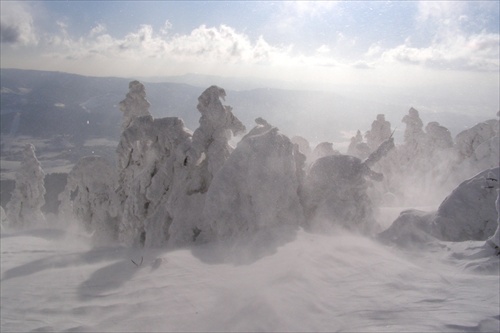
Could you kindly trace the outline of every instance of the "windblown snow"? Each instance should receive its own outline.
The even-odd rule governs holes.
[[[122,132],[116,152],[116,166],[109,156],[91,156],[81,159],[69,173],[66,187],[59,195],[59,214],[43,215],[44,175],[32,144],[26,146],[11,201],[1,212],[1,331],[132,331],[136,332],[179,331],[430,332],[496,332],[500,331],[499,228],[499,209],[498,118],[471,127],[453,138],[447,128],[436,122],[424,124],[413,107],[401,120],[406,126],[403,143],[394,142],[392,126],[380,113],[364,136],[359,130],[343,155],[329,141],[312,147],[305,137],[287,137],[276,126],[259,117],[249,131],[238,118],[238,111],[224,104],[225,90],[212,85],[198,97],[199,127],[192,132],[179,117],[153,118],[144,84],[132,80],[126,98],[118,104],[123,115]]]

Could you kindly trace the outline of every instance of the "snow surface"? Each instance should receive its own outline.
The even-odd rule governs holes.
[[[500,287],[498,276],[499,262],[492,249],[483,247],[484,242],[438,242],[434,247],[403,250],[386,246],[361,236],[340,232],[319,235],[300,230],[289,240],[275,239],[274,242],[235,244],[214,243],[170,251],[150,248],[136,249],[112,245],[105,247],[92,247],[85,235],[75,230],[39,229],[19,231],[3,231],[1,237],[1,331],[93,331],[98,332],[121,331],[145,332],[162,331],[223,331],[388,332],[498,332],[500,320],[498,291]]]

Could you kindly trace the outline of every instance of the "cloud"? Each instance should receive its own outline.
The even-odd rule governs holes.
[[[470,22],[477,22],[478,15],[463,4],[422,2],[414,16],[415,28],[404,41],[388,45],[382,30],[380,39],[364,43],[362,36],[344,31],[332,30],[327,37],[320,40],[311,38],[312,29],[300,36],[287,34],[296,38],[287,44],[279,44],[280,39],[264,30],[265,36],[252,37],[227,25],[211,26],[201,25],[184,34],[175,34],[172,25],[168,20],[156,30],[149,24],[144,24],[124,35],[112,35],[103,23],[97,23],[79,36],[71,35],[67,31],[73,31],[72,22],[61,18],[51,21],[59,29],[51,32],[39,32],[39,37],[35,37],[32,17],[26,3],[2,3],[2,43],[27,46],[22,53],[2,51],[2,55],[10,56],[9,65],[17,67],[21,57],[40,68],[83,72],[85,67],[94,73],[102,74],[102,70],[111,75],[113,70],[128,76],[142,69],[155,75],[175,71],[210,71],[225,68],[228,75],[232,75],[244,67],[248,75],[273,72],[282,75],[309,76],[321,77],[353,77],[374,72],[365,69],[386,69],[401,65],[405,67],[478,71],[499,71],[499,31],[470,30]],[[289,13],[288,22],[295,21],[292,31],[300,31],[305,21],[337,20],[339,13],[346,9],[335,2],[279,2],[280,14]],[[5,4],[10,6],[9,13],[19,12],[15,19],[6,15]],[[38,55],[28,61],[28,55]],[[56,69],[60,65],[65,65],[63,69]],[[362,54],[364,46],[369,48]],[[307,41],[297,45],[298,41]],[[431,37],[422,36],[429,33]]]
[[[364,61],[358,61],[352,64],[353,69],[354,68],[361,69],[373,69],[374,67],[368,63]]]
[[[91,37],[99,35],[101,35],[106,32],[106,28],[105,25],[98,23],[100,24],[98,24],[90,30],[89,35]]]
[[[330,49],[327,45],[324,44],[322,45],[318,48],[316,49],[316,53],[319,54],[324,55],[330,53],[331,50]]]
[[[13,2],[5,1],[7,2],[2,2],[0,20],[0,28],[1,44],[22,45],[36,44],[37,40],[34,30],[33,23],[33,18],[30,12],[30,8],[27,4],[20,2]]]
[[[499,50],[500,36],[499,32],[488,32],[483,27],[480,31],[469,23],[485,19],[478,16],[471,16],[473,12],[470,3],[446,1],[441,2],[427,1],[421,1],[418,6],[418,10],[415,16],[415,22],[420,33],[427,33],[426,42],[419,41],[419,46],[413,46],[413,36],[408,36],[404,43],[386,50],[377,44],[373,44],[365,55],[366,59],[374,60],[378,58],[379,61],[387,63],[396,62],[427,67],[436,69],[478,71],[498,71],[500,67],[500,54]]]
[[[428,46],[419,48],[406,44],[394,48],[383,52],[382,58],[389,61],[395,61],[412,64],[441,69],[467,70],[484,71],[498,71],[500,67],[499,58],[499,50],[500,38],[499,34],[485,33],[467,36],[459,35],[440,42],[435,42]]]
[[[141,25],[137,31],[131,32],[121,38],[115,38],[108,34],[104,26],[97,25],[85,36],[75,39],[70,38],[63,27],[58,35],[47,36],[46,41],[51,46],[51,50],[46,56],[70,59],[77,59],[99,57],[103,57],[111,59],[115,58],[133,61],[151,58],[163,59],[167,61],[236,64],[276,64],[290,61],[291,46],[281,47],[271,46],[262,36],[253,41],[246,35],[238,32],[229,26],[209,27],[202,25],[185,35],[166,36],[165,31],[169,26],[168,20],[166,24],[157,34],[150,25]]]

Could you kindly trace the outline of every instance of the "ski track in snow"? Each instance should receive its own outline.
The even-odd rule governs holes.
[[[436,246],[423,249],[403,250],[383,245],[364,237],[348,234],[321,235],[298,231],[295,238],[260,251],[252,257],[250,247],[238,250],[228,245],[211,244],[171,251],[163,249],[133,249],[117,246],[95,248],[89,245],[85,236],[78,233],[56,229],[42,229],[20,232],[3,231],[1,241],[1,331],[131,331],[140,332],[163,331],[262,331],[441,332],[494,332],[500,330],[498,260],[481,242],[441,242]]]

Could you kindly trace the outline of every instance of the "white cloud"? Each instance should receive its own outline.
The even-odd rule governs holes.
[[[324,55],[330,53],[331,50],[330,49],[327,45],[324,44],[322,45],[318,48],[316,49],[316,53],[319,54]]]
[[[105,25],[99,23],[94,27],[91,30],[89,34],[90,37],[103,34],[105,31],[106,33],[106,29]]]
[[[26,3],[19,2],[1,1],[0,27],[1,41],[2,44],[20,45],[28,45],[38,43],[33,24],[33,16],[31,15],[30,8]]]
[[[150,25],[141,25],[137,31],[129,33],[124,38],[115,38],[107,34],[103,26],[99,25],[91,29],[88,35],[75,39],[70,39],[63,28],[59,35],[47,36],[46,41],[52,47],[50,52],[46,52],[47,56],[70,59],[92,58],[98,56],[111,59],[116,58],[133,61],[151,58],[160,58],[166,61],[235,64],[272,64],[290,62],[291,46],[283,47],[271,46],[262,36],[253,42],[244,34],[240,33],[225,25],[217,27],[208,27],[203,25],[195,29],[189,34],[166,37],[162,28],[157,34]]]
[[[429,1],[420,1],[415,19],[418,29],[422,32],[433,32],[428,38],[427,45],[423,44],[418,47],[412,45],[410,36],[401,45],[388,49],[383,49],[377,44],[372,45],[366,53],[365,58],[389,63],[398,62],[440,69],[483,71],[498,71],[500,67],[499,53],[500,34],[483,31],[473,32],[467,30],[465,24],[474,19],[466,15],[472,5],[466,2],[444,1],[439,2]]]
[[[167,35],[170,31],[172,28],[172,23],[170,21],[166,20],[163,26],[160,30],[160,34],[165,35]]]

